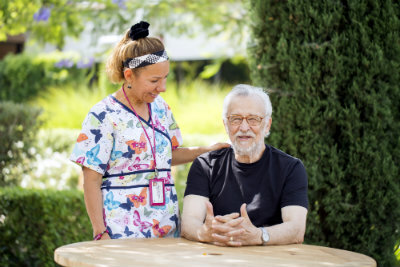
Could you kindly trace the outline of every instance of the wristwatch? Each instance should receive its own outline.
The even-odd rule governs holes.
[[[268,231],[263,227],[258,227],[260,228],[262,232],[261,238],[262,242],[262,245],[266,245],[269,242],[270,238]]]

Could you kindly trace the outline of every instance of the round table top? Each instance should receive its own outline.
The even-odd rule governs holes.
[[[159,238],[155,239],[123,239],[80,242],[56,248],[54,258],[57,263],[63,266],[76,266],[83,267],[102,266],[141,266],[145,267],[172,266],[176,267],[199,266],[203,267],[216,266],[220,267],[227,266],[272,266],[283,267],[294,266],[298,267],[307,266],[347,266],[376,266],[375,260],[365,255],[349,251],[319,246],[298,244],[293,245],[273,246],[222,247],[191,241],[181,238]]]

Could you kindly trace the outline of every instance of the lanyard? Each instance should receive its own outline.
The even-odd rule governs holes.
[[[153,151],[153,146],[151,145],[151,141],[147,132],[140,118],[135,110],[131,104],[127,96],[123,86],[122,85],[122,89],[125,97],[131,108],[138,119],[147,138],[149,142],[151,150],[153,156],[154,162],[155,177],[159,176],[158,175],[158,173],[156,161],[156,149],[155,132],[151,114],[150,110],[150,106],[149,102],[147,105],[148,105],[149,114],[153,132],[153,137],[154,149]]]

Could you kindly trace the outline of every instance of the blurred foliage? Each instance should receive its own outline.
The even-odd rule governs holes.
[[[174,61],[171,61],[169,78],[177,81],[178,85],[182,82],[189,82],[200,78],[201,79],[213,82],[228,84],[232,85],[239,83],[250,83],[250,73],[247,62],[247,59],[242,55],[237,54],[231,58],[220,57],[213,60]]]
[[[24,188],[32,188],[45,189],[45,188],[62,190],[65,189],[76,189],[81,187],[82,181],[78,180],[81,173],[81,167],[69,160],[69,156],[79,134],[79,129],[72,129],[43,129],[39,130],[36,141],[29,149],[30,158],[24,160],[24,164],[29,168],[24,168],[17,162],[14,167],[6,177],[21,177],[19,185]]]
[[[38,105],[43,108],[44,112],[40,118],[44,121],[43,128],[59,128],[80,129],[83,121],[92,106],[108,95],[100,88],[96,86],[89,88],[83,85],[74,87],[75,86],[66,86],[50,87],[46,93],[37,98],[32,100],[32,104]]]
[[[396,0],[324,1],[302,0],[279,1],[252,0],[252,45],[249,51],[250,66],[254,83],[269,89],[274,111],[271,132],[267,142],[304,161],[309,179],[309,209],[305,242],[355,251],[372,256],[380,266],[391,266],[395,264],[394,249],[400,238],[400,137],[400,3]]]
[[[224,133],[224,128],[222,122],[222,105],[223,99],[227,93],[232,87],[228,85],[214,84],[199,80],[189,82],[185,82],[179,85],[179,90],[176,83],[168,80],[167,91],[161,95],[170,106],[179,125],[183,135],[196,133],[205,134],[219,134]],[[31,101],[45,109],[41,117],[44,122],[44,128],[61,128],[80,129],[83,121],[92,106],[112,92],[118,89],[118,85],[114,85],[99,77],[100,81],[99,86],[94,86],[91,89],[84,86],[75,87],[69,86],[52,87],[45,96],[41,96]]]
[[[186,134],[222,134],[225,132],[222,120],[222,108],[223,100],[226,95],[231,89],[231,85],[219,84],[210,84],[207,82],[198,79],[193,81],[180,84],[179,90],[175,83],[168,83],[167,92],[162,95],[170,107],[181,130],[184,139]]]
[[[55,128],[46,129],[41,128],[39,131],[37,137],[37,142],[36,142],[38,149],[42,150],[50,147],[52,151],[57,152],[71,152],[75,144],[77,138],[80,132],[80,129]]]
[[[92,229],[88,216],[87,216],[82,192],[75,190],[64,191],[27,189],[23,189],[16,187],[10,188],[0,188],[0,231],[1,235],[0,242],[0,266],[55,266],[54,259],[54,250],[58,247],[71,243],[83,241],[87,241],[92,239]]]
[[[19,55],[17,56],[10,54],[0,61],[0,100],[8,100],[16,102],[23,102],[39,94],[43,87],[42,86],[50,82],[50,77],[46,73],[46,69],[45,62],[36,60],[32,57],[27,55]]]
[[[242,36],[246,34],[246,10],[244,6],[247,1],[223,0],[219,1],[205,0],[196,1],[184,0],[160,0],[138,1],[116,0],[89,0],[85,1],[75,0],[13,0],[13,1],[0,1],[0,41],[6,40],[7,35],[14,35],[29,32],[31,38],[41,44],[51,43],[63,48],[66,36],[78,37],[88,21],[94,22],[93,35],[98,36],[112,33],[121,34],[134,23],[140,20],[147,20],[158,30],[160,35],[165,32],[172,34],[180,34],[184,32],[193,35],[201,29],[209,34],[225,34],[232,42],[239,43]]]
[[[95,71],[95,67],[81,67],[79,64],[79,55],[72,53],[68,53],[55,52],[51,53],[34,55],[24,53],[16,55],[12,54],[8,54],[4,59],[0,61],[0,100],[7,100],[19,103],[27,102],[35,98],[39,95],[46,95],[49,86],[58,85],[68,85],[75,86],[79,84],[89,85],[89,79],[93,77]]]
[[[8,35],[14,35],[29,32],[34,39],[42,43],[51,43],[63,47],[66,36],[78,37],[84,27],[82,16],[87,15],[86,8],[79,7],[78,3],[82,1],[58,0],[15,0],[11,1],[0,1],[0,41],[5,41]],[[48,19],[35,20],[34,16],[42,7],[49,9],[50,13]]]
[[[22,172],[27,171],[26,160],[30,158],[29,149],[33,144],[36,139],[36,135],[40,125],[38,121],[38,117],[41,112],[41,109],[35,107],[31,107],[21,104],[16,104],[12,102],[0,102],[0,182],[0,186],[13,185],[17,184],[21,181],[21,176],[9,176],[13,168],[19,167]]]

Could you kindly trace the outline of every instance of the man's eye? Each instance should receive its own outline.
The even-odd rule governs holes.
[[[232,118],[231,121],[237,123],[235,122],[240,122],[242,119],[239,117],[234,117],[236,118]]]

